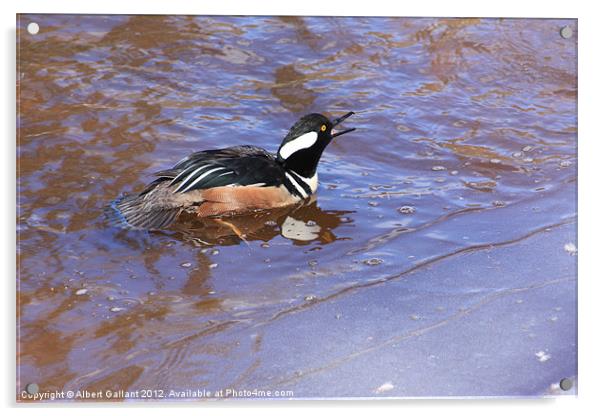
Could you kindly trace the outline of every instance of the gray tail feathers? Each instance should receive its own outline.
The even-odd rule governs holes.
[[[149,209],[142,196],[134,195],[127,195],[114,200],[104,211],[110,225],[128,229],[143,229],[148,230],[165,228],[172,224],[181,212],[181,208],[164,208],[160,207]]]

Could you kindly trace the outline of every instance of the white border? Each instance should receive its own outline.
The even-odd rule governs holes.
[[[16,13],[113,13],[164,14],[247,14],[270,15],[278,14],[319,15],[420,16],[551,17],[579,18],[579,338],[579,398],[560,398],[553,400],[496,400],[410,401],[318,402],[270,403],[258,402],[210,403],[179,408],[178,412],[223,414],[243,410],[251,414],[312,413],[319,407],[323,412],[343,411],[347,413],[363,414],[370,408],[377,408],[378,412],[399,414],[408,411],[432,411],[456,414],[504,414],[521,410],[548,415],[586,414],[595,406],[600,409],[600,380],[602,376],[599,357],[602,352],[600,340],[601,288],[602,273],[598,261],[601,231],[600,175],[600,113],[602,109],[599,103],[602,92],[600,87],[602,23],[593,1],[561,1],[527,2],[523,0],[483,1],[453,0],[400,2],[376,0],[369,1],[333,0],[327,2],[315,0],[302,0],[294,2],[272,1],[252,1],[193,2],[189,0],[139,1],[106,0],[99,2],[56,0],[22,0],[17,3],[1,2],[2,36],[2,98],[5,104],[0,114],[4,133],[2,143],[4,190],[5,201],[0,207],[4,221],[2,247],[4,294],[4,340],[1,344],[4,362],[0,385],[4,406],[12,407],[10,414],[14,411],[15,325],[15,233],[15,72],[14,65],[15,43],[14,30]],[[84,411],[93,414],[103,414],[107,411],[100,406],[85,405],[85,410],[73,406],[69,408],[21,406],[20,412],[58,414]],[[112,412],[128,411],[165,414],[165,405],[145,405],[112,406]]]
[[[401,16],[516,17],[573,18],[587,15],[587,8],[574,1],[570,2],[554,0],[546,1],[544,5],[517,0],[508,0],[488,3],[467,0],[441,1],[426,0],[410,2],[396,2],[385,0],[372,0],[368,2],[345,0],[332,0],[327,2],[318,0],[306,0],[294,2],[287,2],[275,0],[267,0],[251,2],[242,0],[215,2],[194,2],[183,0],[157,1],[128,1],[108,0],[101,2],[75,2],[67,0],[22,0],[18,6],[18,11],[22,13],[71,13],[174,14],[214,14],[237,15],[313,15],[380,16]]]

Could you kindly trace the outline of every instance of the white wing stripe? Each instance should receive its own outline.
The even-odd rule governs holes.
[[[185,169],[181,172],[171,181],[170,185],[176,182],[182,177],[189,173],[193,168],[194,170],[194,166],[191,166]],[[203,168],[208,166],[206,165],[204,165],[197,169],[195,169],[195,172]],[[180,186],[184,184],[186,181],[185,179]],[[186,178],[189,179],[190,177]]]
[[[207,165],[204,165],[196,169],[189,175],[183,180],[179,187],[180,188],[186,185],[193,177],[199,173],[204,169],[210,166]]]
[[[186,192],[201,180],[210,174],[214,172],[226,169],[225,167],[216,167],[218,168],[211,169],[201,175],[196,179],[181,192]]]
[[[221,174],[216,176],[217,177],[219,177],[230,174],[232,174],[235,172],[229,171],[228,172],[222,173]]]
[[[318,132],[311,131],[300,136],[288,142],[281,147],[279,154],[283,159],[286,159],[296,152],[300,150],[308,148],[314,145],[318,138]]]

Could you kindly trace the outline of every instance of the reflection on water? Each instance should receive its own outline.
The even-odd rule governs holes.
[[[295,69],[293,65],[285,65],[277,69],[275,75],[275,84],[272,90],[272,94],[280,100],[282,106],[290,111],[299,113],[303,112],[307,113],[307,109],[312,105],[315,100],[315,94],[309,89],[303,87],[304,76]]]
[[[497,289],[528,286],[544,274],[541,264],[505,283],[473,282],[470,275],[481,263],[455,271],[445,261],[487,248],[494,256],[530,235],[574,223],[576,182],[576,39],[561,39],[558,28],[577,22],[556,20],[263,17],[21,15],[18,30],[18,312],[19,332],[17,390],[34,381],[44,389],[228,388],[297,386],[299,396],[357,394],[336,383],[317,382],[312,368],[329,369],[337,380],[352,379],[356,389],[373,378],[344,376],[342,362],[355,359],[368,341],[356,334],[367,332],[369,341],[386,345],[390,333],[422,324],[434,309],[446,323],[456,309],[469,308]],[[222,220],[184,217],[172,230],[152,233],[111,229],[103,222],[102,208],[119,193],[140,191],[153,172],[170,166],[192,151],[247,143],[275,151],[288,128],[302,114],[315,111],[335,115],[354,110],[356,132],[330,144],[321,163],[319,196],[305,205]],[[308,327],[307,346],[288,360],[274,358]],[[383,330],[403,314],[385,308],[401,299],[413,318]],[[387,284],[395,298],[368,300],[367,289]],[[347,323],[341,306],[352,299],[363,316]],[[512,277],[517,258],[505,258],[490,266]],[[445,298],[436,295],[450,275],[459,276]],[[547,311],[558,307],[556,296],[534,302]],[[395,281],[408,273],[425,273],[394,290]],[[40,33],[32,37],[24,29],[31,20],[40,24]],[[532,392],[546,392],[548,375],[544,374]],[[570,306],[553,316],[571,323]],[[333,306],[327,315],[312,316],[323,305]],[[380,394],[376,389],[358,391],[361,396]],[[532,339],[550,339],[542,328]],[[380,363],[384,352],[369,346]],[[555,277],[575,278],[573,269]],[[567,371],[574,371],[574,361],[566,360]],[[318,393],[302,386],[313,381]],[[566,236],[575,242],[574,226]],[[406,369],[405,381],[417,375]]]
[[[261,241],[268,242],[279,235],[297,245],[304,245],[310,242],[325,244],[331,243],[337,239],[333,231],[337,227],[343,222],[353,222],[350,218],[344,216],[352,213],[352,211],[324,211],[318,207],[315,196],[302,205],[297,205],[224,218],[210,218],[199,219],[194,215],[185,213],[172,228],[183,241],[188,241],[198,246],[227,245],[238,245],[241,239],[246,242],[253,241]]]

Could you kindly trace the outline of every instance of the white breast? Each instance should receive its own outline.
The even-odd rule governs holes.
[[[315,193],[318,187],[318,173],[316,172],[306,183],[309,185],[312,192],[313,193]]]
[[[309,178],[304,177],[301,175],[293,171],[290,171],[285,173],[287,177],[291,182],[303,196],[305,198],[309,196],[303,189],[300,184],[302,182],[307,185],[310,189],[312,194],[315,193],[318,187],[318,176],[317,171],[313,176]]]

